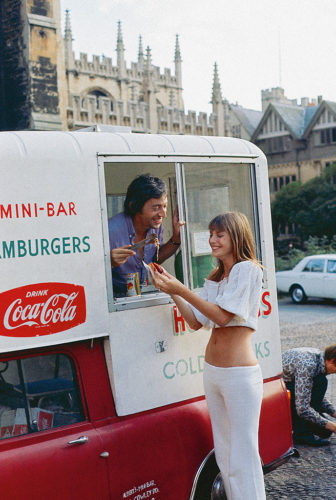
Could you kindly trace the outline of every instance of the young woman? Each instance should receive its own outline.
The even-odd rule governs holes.
[[[262,468],[258,450],[258,429],[263,387],[261,371],[251,345],[251,334],[256,330],[262,285],[262,271],[256,259],[252,233],[246,216],[238,212],[229,212],[216,216],[209,224],[210,235],[209,242],[218,265],[210,274],[198,296],[165,271],[161,274],[155,273],[155,283],[158,288],[171,295],[184,318],[192,329],[196,330],[202,327],[213,328],[205,354],[204,379],[204,387],[212,425],[216,458],[224,482],[227,498],[231,500],[264,500],[265,494]]]

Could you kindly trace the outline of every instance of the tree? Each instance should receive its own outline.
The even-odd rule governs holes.
[[[294,225],[296,235],[300,238],[301,245],[308,240],[309,236],[315,236],[319,237],[326,236],[330,239],[336,234],[336,165],[331,165],[325,169],[322,175],[314,178],[304,184],[298,181],[290,184],[282,188],[276,196],[272,206],[272,220],[275,239],[279,236],[282,228],[287,225]]]

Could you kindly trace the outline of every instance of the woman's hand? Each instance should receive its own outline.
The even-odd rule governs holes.
[[[164,273],[159,273],[156,269],[153,273],[155,278],[153,279],[155,287],[164,292],[171,295],[180,295],[186,287],[182,283],[173,276],[168,273],[167,271],[162,268]]]

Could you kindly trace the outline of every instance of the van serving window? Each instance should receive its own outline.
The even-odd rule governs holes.
[[[216,261],[211,255],[211,249],[209,243],[208,223],[218,214],[229,211],[239,211],[246,215],[255,233],[255,241],[259,243],[260,239],[256,226],[256,216],[253,203],[252,188],[252,178],[253,172],[250,164],[233,164],[215,163],[207,164],[205,169],[204,163],[184,163],[183,168],[184,187],[185,193],[187,244],[187,261],[189,280],[189,286],[196,289],[202,287],[211,270],[216,266]]]
[[[212,258],[209,244],[208,222],[220,213],[230,210],[237,210],[246,214],[254,230],[259,249],[260,238],[257,229],[255,207],[252,193],[254,169],[250,164],[240,164],[224,162],[187,162],[183,163],[159,162],[137,162],[105,161],[103,165],[105,192],[105,242],[107,268],[109,311],[149,306],[160,303],[167,303],[171,298],[156,289],[151,280],[145,265],[158,260],[167,271],[192,288],[200,288],[211,270],[216,264]],[[152,193],[146,184],[137,190],[132,191],[133,181],[147,174],[155,179],[159,186],[152,198],[143,195],[147,189]],[[127,245],[137,244],[139,240],[150,237],[154,232],[161,247],[158,254],[154,242],[133,249],[135,255],[121,257],[119,253]],[[185,220],[186,224],[181,229],[179,241],[174,242],[172,237],[174,233],[174,212],[178,208],[179,220]],[[139,220],[144,223],[141,234],[137,235],[137,224]],[[158,201],[148,208],[144,203],[149,199],[156,200],[158,196]],[[162,250],[166,242],[170,242],[168,256]],[[126,199],[128,188],[132,194]],[[155,224],[157,212],[159,224]]]
[[[84,420],[80,393],[72,360],[64,354],[56,354],[5,361],[0,361],[0,438],[4,439],[25,434],[69,425]]]

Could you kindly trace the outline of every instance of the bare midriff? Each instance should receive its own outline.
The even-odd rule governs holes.
[[[205,361],[213,366],[222,367],[249,366],[253,366],[257,364],[257,360],[251,344],[251,335],[254,331],[250,328],[239,326],[233,326],[231,327],[227,327],[213,328],[212,333],[205,352]]]

